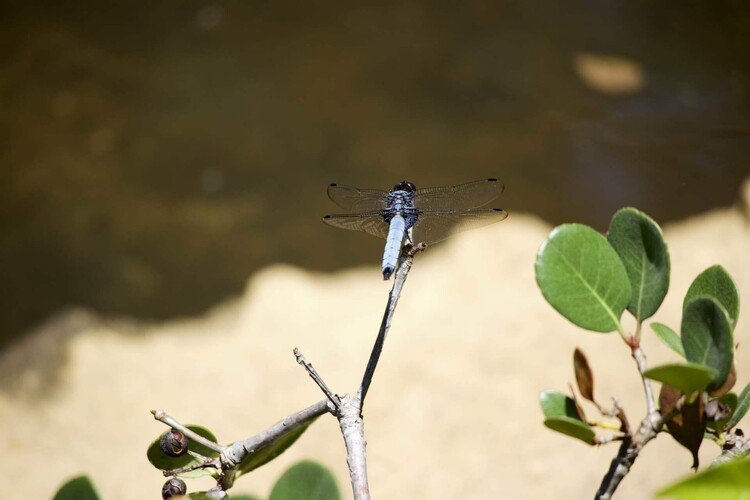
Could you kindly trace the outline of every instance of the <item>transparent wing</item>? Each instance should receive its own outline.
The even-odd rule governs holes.
[[[491,178],[453,186],[437,187],[417,189],[413,199],[415,207],[421,210],[468,210],[483,206],[498,197],[504,191],[504,184],[499,179]]]
[[[387,192],[383,190],[369,189],[360,189],[353,187],[334,184],[330,184],[328,188],[328,195],[331,200],[343,209],[355,212],[365,212],[381,210],[387,208]]]
[[[352,230],[362,231],[380,238],[386,239],[389,231],[389,225],[383,218],[380,212],[365,212],[367,213],[353,214],[329,215],[323,217],[323,221],[327,224],[336,227]]]
[[[420,212],[419,217],[412,229],[412,239],[415,244],[420,242],[430,244],[442,241],[454,233],[484,226],[507,219],[508,213],[501,209],[481,209],[446,211],[430,211]]]

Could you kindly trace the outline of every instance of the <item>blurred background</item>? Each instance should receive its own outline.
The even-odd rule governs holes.
[[[633,421],[641,418],[643,396],[631,359],[613,335],[586,335],[556,314],[535,287],[533,255],[553,224],[578,220],[604,231],[615,209],[635,205],[663,224],[672,257],[672,288],[656,320],[679,326],[682,295],[697,272],[717,262],[729,269],[745,302],[750,294],[750,182],[750,117],[750,2],[726,0],[675,2],[630,1],[381,2],[128,1],[0,2],[0,278],[4,291],[0,312],[0,497],[47,498],[70,475],[88,472],[107,499],[156,498],[164,480],[145,460],[145,447],[162,429],[147,412],[160,406],[186,422],[204,423],[223,441],[245,437],[322,397],[291,358],[290,349],[299,345],[336,391],[346,391],[364,367],[389,285],[379,278],[382,245],[370,237],[329,228],[319,218],[338,211],[325,195],[329,182],[384,189],[405,178],[422,188],[499,176],[508,187],[497,204],[512,214],[506,222],[452,239],[422,256],[412,272],[367,404],[369,470],[374,498],[544,498],[551,490],[570,498],[590,497],[615,449],[587,448],[543,429],[536,396],[543,389],[563,389],[572,376],[569,356],[576,345],[586,350],[596,375],[600,401],[620,395]],[[311,457],[330,466],[348,497],[344,451],[335,421],[324,417],[293,448],[237,488],[262,495],[292,461]],[[623,486],[622,498],[642,498],[689,470],[689,454],[664,436],[651,445]],[[669,352],[644,333],[644,347],[652,363],[671,361]],[[747,383],[750,349],[737,351],[738,391]],[[750,330],[743,312],[734,337],[747,346]],[[701,451],[704,466],[718,453],[709,443]]]
[[[735,202],[740,182],[750,171],[750,4],[737,0],[671,3],[640,1],[520,2],[386,2],[278,3],[233,1],[3,2],[0,23],[0,274],[6,292],[0,304],[0,344],[7,345],[56,311],[79,305],[103,314],[151,320],[198,314],[239,292],[256,270],[278,261],[325,272],[379,260],[381,248],[368,238],[326,228],[319,217],[336,209],[324,196],[330,181],[382,189],[405,177],[420,186],[457,183],[489,176],[501,177],[508,187],[500,205],[512,213],[531,212],[554,224],[575,219],[604,229],[613,210],[626,204],[640,207],[662,223]]]

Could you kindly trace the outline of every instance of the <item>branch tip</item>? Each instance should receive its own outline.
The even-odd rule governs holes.
[[[339,397],[330,390],[313,366],[298,349],[294,348],[295,356],[298,363],[306,370],[308,374],[318,386],[332,404],[333,404],[337,411],[340,411],[341,405]]]

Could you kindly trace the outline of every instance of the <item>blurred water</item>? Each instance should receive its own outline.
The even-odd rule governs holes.
[[[509,186],[500,205],[510,211],[535,212],[551,222],[578,220],[604,228],[611,213],[621,205],[637,205],[663,222],[734,202],[739,181],[750,173],[750,6],[741,1],[704,1],[675,6],[653,2],[464,2],[457,4],[408,2],[311,5],[189,1],[108,3],[77,1],[61,3],[4,2],[0,23],[0,221],[0,276],[7,293],[0,306],[2,343],[62,307],[80,304],[106,313],[155,318],[197,313],[241,289],[250,273],[277,260],[323,271],[378,261],[382,247],[373,239],[326,228],[318,217],[335,209],[324,197],[329,181],[384,188],[405,177],[421,186],[500,176]]]

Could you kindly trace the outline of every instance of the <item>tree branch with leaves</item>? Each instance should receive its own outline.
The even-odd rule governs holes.
[[[619,401],[614,397],[612,409],[603,407],[594,397],[593,375],[585,355],[577,348],[574,354],[574,372],[581,397],[593,404],[601,419],[588,420],[573,388],[569,396],[555,390],[542,392],[540,399],[546,427],[593,445],[620,442],[620,446],[595,495],[596,499],[609,499],[629,472],[642,449],[661,432],[667,432],[693,455],[693,469],[698,467],[698,450],[706,436],[724,448],[731,441],[731,451],[724,450],[722,456],[743,457],[750,449],[739,430],[733,430],[750,406],[750,385],[738,396],[730,391],[736,382],[733,333],[739,311],[737,290],[728,273],[719,266],[710,267],[695,279],[685,295],[680,334],[660,323],[652,323],[651,327],[656,336],[682,358],[679,362],[649,368],[641,343],[644,322],[658,311],[669,288],[670,272],[669,253],[660,227],[647,215],[633,208],[624,208],[613,216],[606,237],[583,224],[565,224],[554,229],[538,251],[535,268],[537,283],[544,297],[558,312],[577,326],[598,333],[616,332],[634,360],[645,398],[645,413],[636,429],[632,428]],[[625,310],[635,319],[634,331],[626,331],[621,320]],[[652,380],[662,384],[658,399],[654,395]],[[616,424],[606,419],[617,419]]]
[[[184,424],[163,410],[152,410],[153,418],[170,428],[151,443],[147,451],[147,459],[168,478],[162,488],[162,499],[185,496],[194,500],[226,499],[236,480],[276,458],[292,445],[318,417],[328,413],[337,418],[347,453],[347,462],[354,500],[366,500],[370,498],[367,470],[363,412],[364,401],[372,382],[399,299],[416,254],[427,247],[421,243],[416,245],[406,244],[403,249],[378,333],[362,379],[353,395],[335,393],[328,386],[321,375],[298,348],[293,350],[296,361],[300,364],[325,396],[322,400],[285,417],[271,427],[249,438],[224,445],[220,444],[214,434],[204,426]],[[336,500],[340,495],[331,473],[322,465],[303,461],[290,468],[277,482],[271,493],[270,500],[293,500],[299,498],[314,500]],[[84,475],[64,483],[53,500],[99,500],[99,496],[90,480]],[[188,493],[184,479],[210,475],[216,480],[216,486],[206,491]],[[232,494],[232,499],[247,499],[253,497]]]

